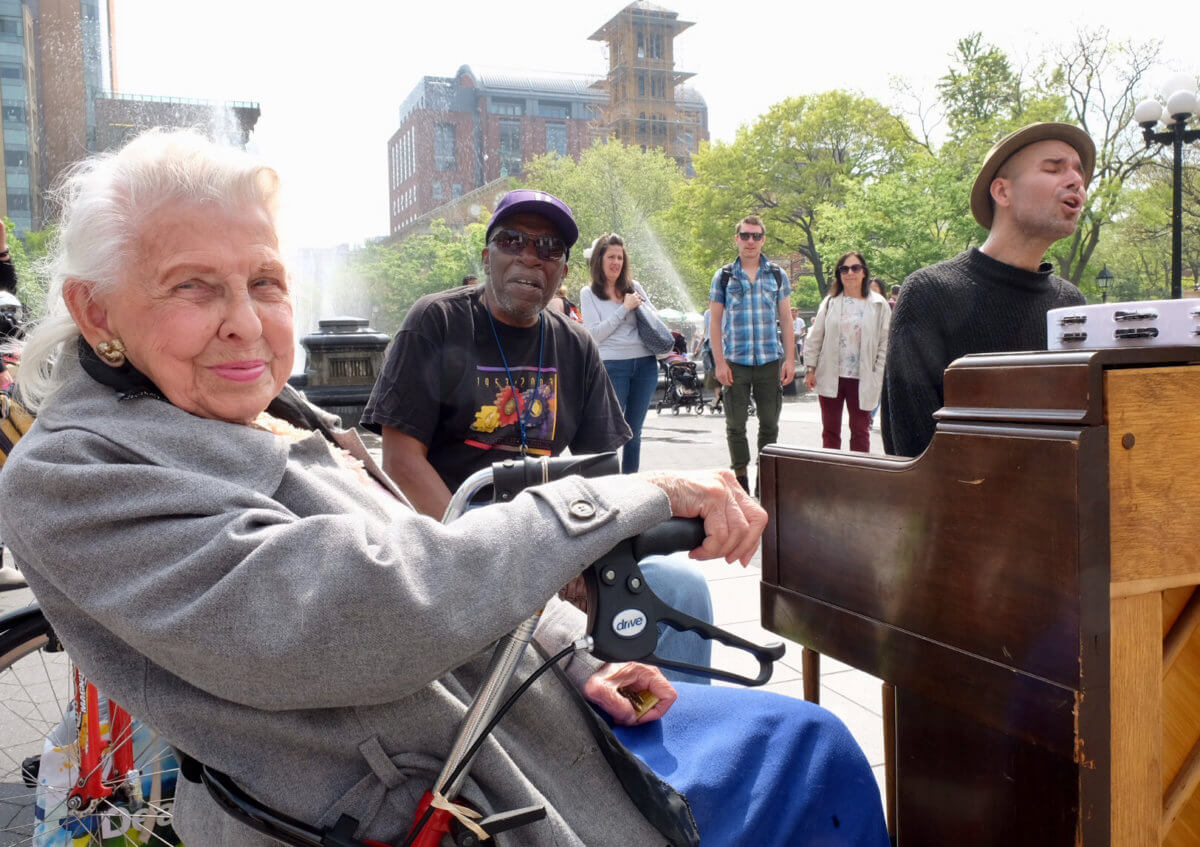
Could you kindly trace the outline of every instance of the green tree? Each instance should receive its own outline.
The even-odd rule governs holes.
[[[45,275],[37,269],[39,264],[49,253],[56,235],[56,228],[52,225],[36,231],[27,231],[22,238],[13,237],[14,229],[11,221],[5,218],[4,222],[8,238],[8,244],[18,282],[17,295],[30,319],[37,319],[43,317],[47,292]]]
[[[463,276],[469,273],[481,275],[480,256],[484,241],[485,225],[478,223],[470,224],[460,231],[454,231],[441,220],[434,220],[428,232],[412,235],[395,245],[385,243],[369,244],[351,254],[348,262],[336,279],[344,308],[371,314],[371,322],[376,329],[389,333],[397,330],[414,302],[423,295],[460,285]]]
[[[1099,244],[1102,230],[1112,223],[1124,205],[1122,196],[1126,182],[1153,160],[1154,151],[1146,149],[1132,118],[1148,72],[1156,66],[1161,45],[1157,40],[1135,45],[1131,40],[1111,42],[1107,29],[1079,29],[1071,43],[1054,48],[1051,55],[1066,103],[1067,121],[1080,125],[1093,139],[1097,148],[1096,169],[1076,232],[1055,244],[1049,252],[1062,276],[1079,285]]]
[[[594,143],[576,160],[551,154],[533,159],[527,166],[523,185],[557,195],[571,207],[580,231],[580,242],[571,254],[567,286],[575,292],[589,283],[590,278],[584,251],[601,233],[617,233],[624,239],[632,273],[641,282],[657,306],[691,311],[695,309],[694,296],[677,265],[682,252],[673,231],[661,219],[672,203],[673,193],[685,180],[677,164],[660,149],[643,150],[614,141]]]
[[[716,143],[702,148],[693,160],[696,177],[678,190],[671,217],[690,240],[689,250],[711,273],[731,255],[735,223],[749,212],[762,215],[767,229],[766,253],[775,256],[801,255],[809,264],[820,295],[828,291],[828,274],[823,256],[822,209],[839,205],[854,187],[882,177],[903,166],[913,151],[911,134],[901,119],[875,100],[850,92],[836,90],[814,95],[789,98],[773,107],[752,125],[741,128],[732,144]]]

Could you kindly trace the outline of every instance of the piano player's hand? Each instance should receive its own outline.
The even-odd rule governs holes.
[[[706,536],[701,546],[691,551],[690,557],[696,559],[724,558],[728,562],[740,561],[744,566],[748,565],[756,549],[767,522],[766,512],[741,487],[730,470],[674,473],[658,472],[644,475],[646,479],[661,488],[668,495],[673,515],[680,517],[703,517]]]

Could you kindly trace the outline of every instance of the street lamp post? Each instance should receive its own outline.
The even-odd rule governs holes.
[[[1166,101],[1166,112],[1158,101],[1150,99],[1141,102],[1135,108],[1134,119],[1142,128],[1147,147],[1154,143],[1171,146],[1173,151],[1172,257],[1171,298],[1176,299],[1182,298],[1182,162],[1183,144],[1200,141],[1200,129],[1186,130],[1187,121],[1200,111],[1200,102],[1197,97],[1195,79],[1185,74],[1179,74],[1170,78],[1163,87],[1162,93]],[[1156,133],[1153,128],[1161,119],[1167,130]]]
[[[1107,291],[1115,276],[1104,265],[1097,275],[1096,280],[1097,285],[1101,292],[1102,298],[1102,303],[1107,303]]]

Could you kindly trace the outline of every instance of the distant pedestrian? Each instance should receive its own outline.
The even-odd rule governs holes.
[[[478,283],[478,277],[473,274],[468,274],[462,278],[461,286],[468,286],[473,285]]]
[[[892,284],[890,291],[890,295],[888,299],[889,305],[894,309],[901,290],[901,286],[897,284]]]
[[[623,239],[615,233],[602,235],[594,242],[588,262],[592,283],[581,290],[581,310],[584,324],[596,341],[604,367],[611,381],[632,436],[622,449],[622,473],[636,473],[640,466],[641,431],[650,403],[658,384],[659,368],[655,354],[642,342],[639,332],[639,320],[662,323],[641,287],[632,277]]]
[[[835,278],[829,294],[821,303],[808,334],[804,359],[806,388],[817,391],[820,398],[823,448],[840,449],[842,406],[846,407],[849,418],[851,451],[869,452],[870,410],[877,405],[882,384],[891,312],[882,296],[870,288],[867,282],[869,271],[865,258],[856,250],[843,255],[835,265]]]
[[[751,457],[745,428],[752,394],[757,407],[758,423],[757,455],[765,445],[777,441],[783,389],[794,377],[795,349],[789,299],[790,285],[786,272],[763,256],[765,227],[759,216],[751,215],[740,220],[734,232],[738,258],[715,272],[710,289],[709,336],[717,381],[723,384],[727,441],[732,468],[741,485],[749,492],[748,471]]]

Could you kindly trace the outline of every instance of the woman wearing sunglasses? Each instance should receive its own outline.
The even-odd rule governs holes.
[[[588,256],[591,285],[582,289],[580,304],[584,324],[596,340],[602,361],[615,390],[624,416],[634,436],[623,446],[622,473],[636,473],[640,465],[641,430],[658,380],[658,366],[656,358],[640,339],[636,312],[640,309],[644,317],[659,321],[653,307],[638,283],[632,279],[623,239],[615,233],[602,235],[594,241]]]
[[[841,449],[842,406],[849,410],[850,450],[869,453],[870,410],[879,402],[886,353],[891,311],[885,298],[869,287],[869,270],[862,254],[852,250],[839,258],[829,295],[821,303],[805,341],[804,360],[806,369],[804,384],[808,389],[817,391],[821,407],[823,448]]]

